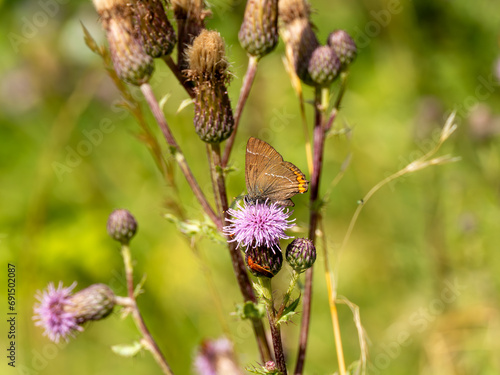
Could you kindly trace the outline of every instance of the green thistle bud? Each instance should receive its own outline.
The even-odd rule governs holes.
[[[172,4],[175,18],[176,18],[178,37],[178,45],[177,49],[178,55],[177,63],[181,71],[189,68],[188,62],[186,58],[186,48],[192,45],[193,41],[201,32],[205,27],[205,18],[209,16],[211,13],[205,9],[205,5],[204,0],[172,0]]]
[[[335,52],[328,46],[321,46],[315,49],[309,61],[308,70],[309,75],[313,83],[318,86],[323,87],[331,86],[331,84],[337,77],[341,67],[341,63]]]
[[[128,210],[122,209],[117,209],[112,212],[108,218],[107,227],[108,234],[115,240],[123,244],[128,244],[129,242],[134,236],[137,230],[138,225],[134,217]]]
[[[82,324],[88,321],[95,320],[100,320],[108,316],[113,310],[115,303],[115,295],[111,289],[105,284],[94,284],[72,295],[64,306],[64,311],[71,314],[75,317],[77,324]]]
[[[357,54],[357,48],[355,42],[347,32],[343,30],[338,30],[331,32],[328,38],[327,43],[335,52],[339,58],[342,64],[342,69],[344,69],[356,58]]]
[[[313,243],[310,239],[304,238],[299,238],[292,241],[288,246],[286,252],[286,259],[290,265],[297,273],[301,273],[313,266],[316,259],[316,251],[315,247]]]
[[[152,58],[146,54],[142,45],[133,32],[133,16],[127,0],[93,0],[95,8],[101,17],[103,28],[105,29],[113,65],[118,76],[123,80],[129,83],[139,86],[149,80],[154,70],[154,66]]]
[[[281,270],[283,262],[283,257],[281,251],[263,246],[254,248],[248,247],[245,253],[245,258],[246,264],[249,270],[254,276],[272,278]]]
[[[233,131],[234,121],[231,105],[226,86],[230,79],[230,75],[227,69],[229,65],[226,59],[224,41],[218,32],[214,31],[203,30],[193,42],[192,46],[188,51],[189,69],[187,73],[188,78],[195,84],[195,94],[194,103],[195,109],[194,124],[197,133],[204,142],[215,143],[221,142],[229,137]]]
[[[258,57],[263,57],[274,49],[278,42],[278,0],[248,0],[245,11],[243,22],[238,35],[241,45],[250,55]]]
[[[176,42],[176,35],[173,27],[169,21],[162,0],[139,0],[134,2],[135,29],[137,36],[142,43],[147,54],[154,58],[168,56],[172,51]]]

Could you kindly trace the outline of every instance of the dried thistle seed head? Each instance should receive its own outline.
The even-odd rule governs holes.
[[[333,49],[339,58],[342,64],[342,69],[344,69],[356,58],[357,54],[357,49],[356,45],[354,41],[348,33],[344,30],[334,30],[329,36],[327,42],[328,46]]]
[[[134,217],[128,210],[124,209],[117,209],[112,212],[109,216],[107,224],[107,230],[109,235],[115,240],[123,244],[128,244],[130,240],[135,236],[138,226],[136,221]]]
[[[108,316],[113,310],[115,303],[115,295],[111,289],[105,284],[94,284],[76,293],[68,299],[67,303],[64,306],[64,311],[71,314],[75,317],[78,324],[82,324],[88,321],[95,320],[100,320]]]
[[[255,248],[249,247],[245,253],[245,259],[247,267],[252,274],[257,277],[263,277],[272,278],[281,270],[283,263],[283,257],[281,251],[276,251],[273,249],[264,246]]]
[[[143,45],[147,54],[155,58],[169,55],[172,51],[176,42],[176,35],[173,27],[169,21],[162,0],[136,0],[133,5],[135,22],[135,30],[136,34]]]
[[[306,238],[297,238],[292,241],[287,247],[286,254],[286,259],[292,268],[298,273],[302,273],[313,265],[316,259],[316,249],[313,243],[310,239]]]
[[[337,77],[341,67],[341,62],[334,51],[328,46],[320,46],[315,49],[309,61],[308,68],[308,74],[315,86],[324,87],[330,86],[331,84]]]
[[[194,39],[198,36],[205,27],[204,19],[211,15],[209,11],[205,9],[205,4],[204,0],[172,0],[173,9],[177,24],[178,40],[178,65],[181,70],[187,69],[188,67],[187,57],[185,51],[192,44]]]
[[[309,67],[309,62],[315,49],[320,46],[319,42],[310,22],[306,19],[302,18],[298,18],[286,26],[282,31],[282,36],[286,46],[288,59],[291,59],[292,63],[299,78],[307,84],[313,85],[313,82],[309,75],[308,69]]]
[[[142,45],[133,32],[132,13],[127,1],[121,0],[94,0],[94,4],[98,13],[101,17],[102,23],[108,40],[111,57],[115,70],[120,79],[135,85],[141,85],[149,80],[154,70],[154,64],[152,58],[146,54]]]
[[[203,80],[222,77],[226,80],[229,76],[227,72],[228,64],[225,53],[225,46],[224,41],[218,32],[216,31],[203,30],[198,37],[195,38],[192,45],[187,52],[189,67],[189,75],[196,79],[198,77],[203,79]]]
[[[231,135],[234,125],[234,120],[231,105],[226,86],[231,76],[227,70],[228,64],[225,54],[225,44],[219,32],[204,30],[196,37],[188,51],[189,70],[186,71],[188,78],[195,83],[195,94],[194,103],[195,109],[194,124],[197,133],[203,141],[211,143],[218,143],[226,139]]]
[[[194,39],[192,47],[187,51],[189,66],[187,77],[195,83],[194,114],[194,123],[196,132],[204,142],[215,143],[221,142],[230,137],[233,130],[234,124],[233,112],[231,108],[231,102],[227,93],[226,83],[229,83],[230,76],[227,70],[229,64],[226,59],[224,40],[217,31],[204,30]]]
[[[279,16],[280,20],[285,26],[290,23],[297,19],[310,19],[311,10],[310,5],[307,0],[279,0]]]
[[[262,57],[272,51],[276,46],[278,42],[278,0],[248,0],[247,3],[243,20],[238,36],[242,47],[252,56]]]

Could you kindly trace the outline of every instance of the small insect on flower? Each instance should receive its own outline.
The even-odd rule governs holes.
[[[266,277],[271,278],[274,276],[270,270],[270,266],[262,266],[258,264],[253,260],[251,256],[246,257],[248,267],[254,272],[258,273]]]

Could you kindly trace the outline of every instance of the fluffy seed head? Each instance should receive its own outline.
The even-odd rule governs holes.
[[[188,51],[189,70],[187,70],[187,76],[195,85],[194,90],[195,94],[194,103],[195,110],[194,123],[196,132],[204,142],[218,143],[230,137],[234,127],[234,120],[231,105],[226,86],[230,79],[230,75],[227,69],[229,64],[226,59],[224,41],[218,32],[214,31],[203,30],[195,39]]]
[[[192,45],[194,38],[198,36],[205,27],[205,18],[210,15],[210,12],[205,9],[205,4],[203,0],[172,0],[172,4],[177,24],[178,38],[178,57],[177,62],[180,70],[188,69],[188,64],[185,49]]]
[[[286,25],[292,22],[297,19],[305,19],[309,20],[311,12],[310,5],[307,0],[279,0],[279,15],[280,21]]]

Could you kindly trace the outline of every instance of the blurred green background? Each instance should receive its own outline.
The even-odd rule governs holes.
[[[456,108],[459,128],[440,152],[461,157],[461,161],[411,174],[382,189],[365,207],[339,265],[339,293],[358,305],[369,342],[371,374],[500,374],[500,315],[499,310],[500,262],[498,255],[500,239],[500,92],[498,84],[500,48],[500,17],[498,1],[367,0],[341,1],[312,0],[319,39],[324,43],[330,30],[344,28],[358,41],[359,55],[352,68],[338,126],[353,129],[349,136],[332,137],[327,142],[321,193],[330,192],[324,226],[333,260],[358,201],[374,184],[431,149],[448,114]],[[140,229],[131,246],[136,263],[136,279],[147,273],[146,292],[138,299],[145,318],[176,374],[192,374],[192,360],[202,339],[221,337],[227,324],[242,366],[259,360],[249,324],[229,315],[241,300],[225,246],[206,239],[199,240],[200,256],[195,256],[186,240],[163,215],[170,212],[166,203],[174,194],[164,181],[146,147],[137,139],[141,131],[133,118],[117,105],[119,94],[103,69],[102,61],[84,45],[80,21],[102,43],[103,34],[91,1],[1,1],[0,53],[0,250],[2,285],[6,285],[8,261],[17,265],[18,351],[17,370],[8,369],[4,355],[0,373],[41,374],[110,374],[161,373],[148,353],[126,360],[111,353],[110,346],[135,341],[139,336],[130,318],[123,321],[117,315],[91,325],[76,339],[58,346],[49,342],[31,320],[35,291],[46,287],[48,281],[78,282],[78,289],[100,282],[109,284],[117,294],[125,295],[119,246],[106,235],[106,216],[115,208],[128,208],[137,218]],[[250,135],[269,141],[287,159],[306,171],[303,132],[296,98],[282,63],[284,49],[281,41],[277,50],[262,60],[242,121],[231,163],[237,170],[227,179],[232,198],[244,192],[244,145]],[[170,94],[164,111],[202,187],[210,194],[210,181],[205,152],[192,127],[192,107],[175,114],[186,95],[160,60],[152,84],[159,97]],[[313,312],[306,366],[306,374],[334,374],[337,364],[323,273],[323,256],[319,256],[315,275]],[[237,39],[245,1],[214,0],[208,27],[219,30],[226,41],[235,77],[229,89],[235,104],[248,60]],[[346,362],[351,363],[359,357],[357,334],[349,308],[339,307]],[[295,361],[300,316],[282,330],[291,369]],[[194,220],[203,217],[181,174],[176,173],[182,202]],[[112,130],[86,152],[81,143],[103,120],[112,124]],[[295,216],[302,231],[307,227],[307,196],[295,197]],[[208,267],[224,310],[219,317],[203,269]],[[66,171],[55,170],[76,150],[84,150],[84,156]],[[353,156],[343,179],[330,191],[330,185],[348,154]],[[274,286],[285,289],[290,270],[284,268]],[[6,287],[2,287],[1,311],[6,311]],[[5,348],[7,325],[3,322],[0,337]],[[305,88],[306,99],[312,99],[311,88]]]

